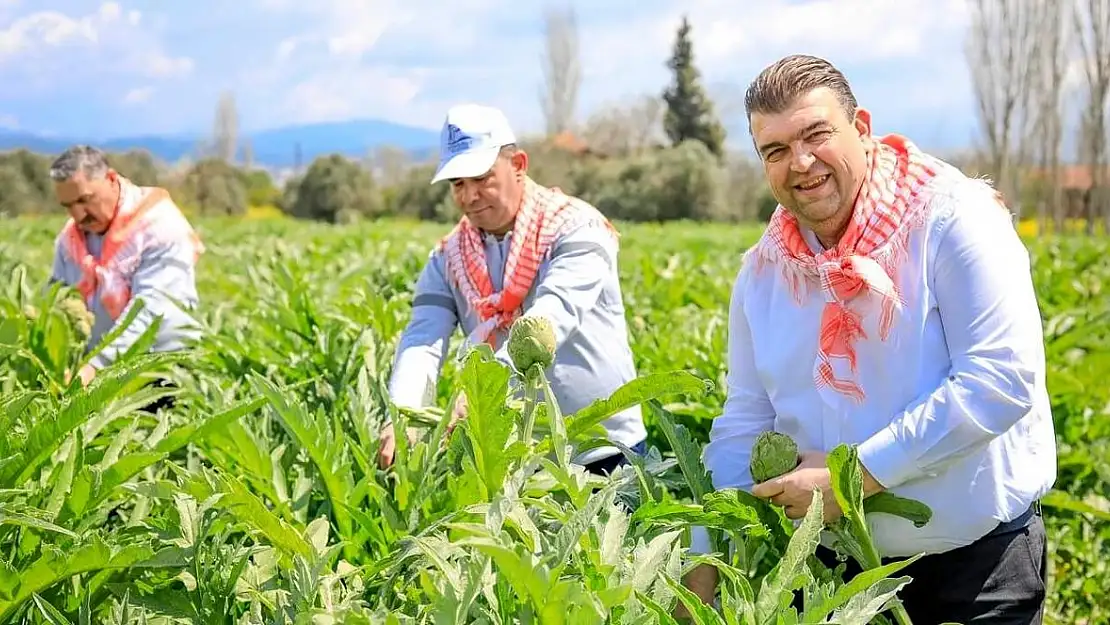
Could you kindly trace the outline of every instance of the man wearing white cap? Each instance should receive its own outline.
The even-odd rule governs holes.
[[[591,205],[535,182],[527,175],[529,156],[516,145],[516,138],[504,113],[494,108],[466,103],[449,109],[441,133],[440,162],[431,183],[449,181],[455,203],[463,214],[457,225],[433,250],[415,288],[412,317],[400,340],[389,389],[397,405],[421,407],[432,401],[449,338],[460,325],[470,344],[488,342],[503,363],[512,366],[505,349],[508,328],[518,316],[544,316],[554,324],[557,346],[554,362],[547,372],[556,401],[567,415],[607,396],[636,376],[627,330],[617,268],[618,236],[609,221]],[[602,424],[610,439],[643,453],[646,432],[638,406],[614,415]],[[607,473],[626,460],[615,446],[590,449],[573,459],[594,473]],[[394,429],[388,424],[381,433],[380,464],[388,467],[394,455]]]

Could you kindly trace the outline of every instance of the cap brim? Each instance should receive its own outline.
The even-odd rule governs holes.
[[[484,175],[492,168],[500,151],[501,147],[493,147],[459,154],[440,163],[431,182],[433,184],[447,179],[476,177]]]

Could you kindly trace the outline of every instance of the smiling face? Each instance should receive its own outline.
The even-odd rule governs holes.
[[[451,180],[451,188],[454,201],[474,226],[484,231],[499,235],[506,233],[511,227],[520,205],[524,187],[524,177],[527,169],[528,157],[524,151],[517,149],[498,156],[490,170],[484,175],[471,178],[457,178]]]
[[[805,226],[814,231],[826,246],[834,245],[849,223],[854,203],[867,172],[867,154],[871,144],[870,114],[859,107],[850,117],[833,91],[823,86],[802,94],[782,111],[773,113],[753,112],[749,119],[753,140],[763,163],[768,183],[775,198]]]

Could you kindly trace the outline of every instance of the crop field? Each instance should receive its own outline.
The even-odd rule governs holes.
[[[672,623],[675,605],[692,600],[677,580],[700,559],[686,552],[691,523],[703,524],[738,547],[714,560],[722,572],[721,609],[690,610],[696,623],[893,623],[875,615],[908,580],[891,566],[848,581],[808,559],[820,528],[819,511],[795,528],[776,510],[737,492],[711,492],[699,450],[724,399],[728,296],[742,250],[758,237],[758,228],[715,225],[622,225],[622,280],[640,379],[574,415],[535,397],[543,376],[522,376],[476,352],[448,361],[439,388],[439,411],[396,412],[385,395],[393,348],[407,319],[412,286],[432,242],[447,229],[443,224],[386,222],[337,227],[283,220],[201,220],[196,223],[207,245],[199,279],[205,339],[188,354],[129,354],[84,389],[66,382],[66,371],[80,368],[85,320],[65,302],[74,295],[46,287],[58,219],[0,222],[0,568],[0,623],[356,624],[361,623]],[[1050,386],[1060,452],[1057,488],[1044,503],[1051,541],[1048,622],[1074,625],[1110,622],[1110,339],[1110,239],[1079,237],[1030,241],[1046,334]],[[567,444],[589,444],[601,418],[630,403],[643,403],[650,434],[650,456],[605,479],[590,477],[568,461]],[[836,489],[858,514],[848,532],[866,542],[850,449],[837,454]],[[377,468],[377,432],[391,414],[396,428],[414,428],[416,443],[398,437],[397,464],[389,471]],[[459,391],[470,399],[469,416],[448,437],[437,417]],[[799,588],[806,598],[804,612],[793,614],[788,596]],[[176,392],[170,409],[146,410],[152,400]],[[519,382],[529,391],[522,400],[509,391]],[[170,379],[174,386],[150,385],[154,376]]]

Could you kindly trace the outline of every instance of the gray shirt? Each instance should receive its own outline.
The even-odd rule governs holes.
[[[162,321],[152,351],[175,351],[185,348],[187,342],[198,337],[199,333],[195,320],[174,302],[179,302],[188,309],[195,308],[199,300],[195,282],[194,250],[186,237],[176,237],[169,240],[160,240],[144,246],[139,263],[131,278],[131,300],[119,318],[120,323],[124,320],[137,300],[142,299],[145,304],[135,319],[118,338],[98,353],[90,362],[97,370],[106,367],[127,350],[149,326],[156,316],[162,316]],[[81,266],[67,254],[60,235],[56,242],[52,279],[74,287],[80,280],[82,275]],[[94,320],[86,351],[91,351],[116,324],[102,304],[97,292],[90,307]],[[86,244],[90,254],[99,260],[104,238],[100,235],[86,233]]]
[[[522,306],[524,316],[545,316],[554,324],[557,346],[554,362],[547,372],[555,398],[564,414],[572,414],[595,400],[607,398],[615,390],[636,377],[617,270],[618,249],[609,231],[603,226],[581,226],[556,239],[540,267],[535,280]],[[451,336],[459,325],[468,336],[480,321],[456,286],[448,280],[444,254],[434,251],[420,275],[414,293],[412,316],[398,345],[390,387],[391,396],[398,405],[420,408],[434,401],[436,384]],[[647,438],[639,406],[612,416],[602,423],[610,440],[631,446]],[[505,263],[513,235],[511,231],[500,240],[492,234],[483,234],[488,270],[495,291],[502,288]],[[621,452],[613,446],[590,449],[573,460],[584,465]],[[497,358],[512,367],[506,351],[507,330],[497,331]]]

